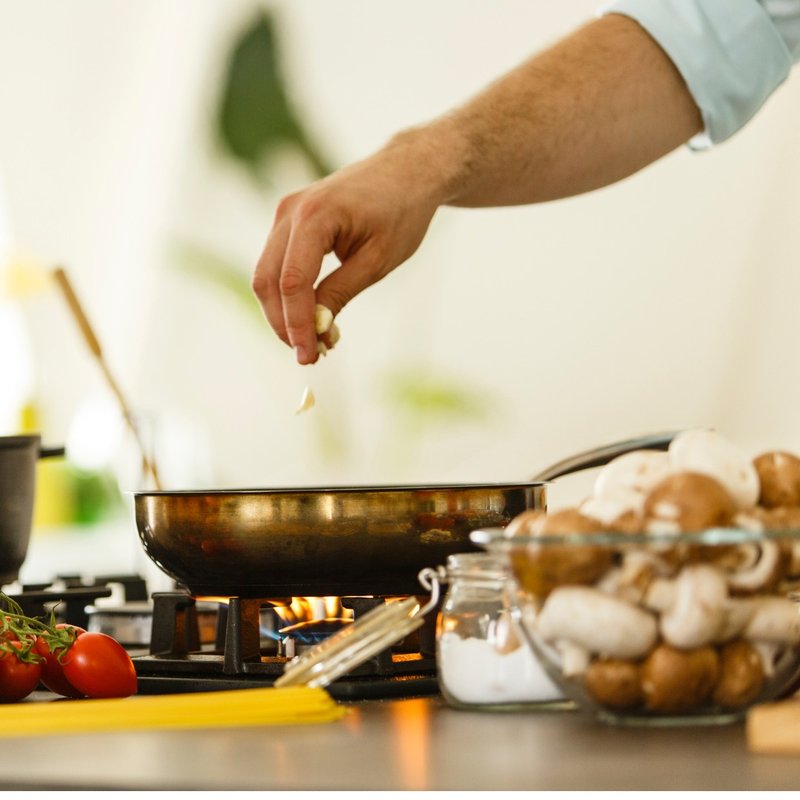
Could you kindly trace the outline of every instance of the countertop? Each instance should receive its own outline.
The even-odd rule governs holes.
[[[350,712],[343,720],[316,725],[182,731],[140,732],[4,739],[0,748],[0,789],[252,790],[795,790],[800,783],[800,758],[756,755],[747,750],[744,725],[683,728],[619,728],[606,726],[571,710],[466,711],[449,708],[439,696],[399,700],[347,703]]]

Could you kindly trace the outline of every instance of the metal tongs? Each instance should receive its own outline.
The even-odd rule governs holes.
[[[355,621],[311,649],[291,660],[284,669],[284,674],[275,681],[275,687],[300,686],[325,687],[387,648],[392,646],[423,625],[425,615],[438,605],[440,592],[438,580],[430,580],[438,573],[426,567],[419,574],[420,583],[431,592],[430,600],[422,606],[414,596],[400,600],[388,602],[371,610]]]

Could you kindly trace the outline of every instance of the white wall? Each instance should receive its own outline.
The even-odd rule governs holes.
[[[175,484],[254,485],[520,479],[576,450],[642,433],[698,425],[716,426],[750,449],[779,445],[800,450],[800,377],[794,367],[800,200],[796,134],[800,120],[800,82],[795,75],[745,131],[711,153],[677,152],[629,180],[596,193],[543,206],[500,210],[442,210],[413,261],[347,308],[341,316],[342,344],[318,367],[301,369],[265,325],[252,324],[229,299],[171,270],[167,244],[174,236],[193,237],[241,261],[244,270],[256,262],[278,197],[308,180],[303,170],[289,163],[276,172],[276,192],[264,197],[247,184],[236,166],[219,162],[206,135],[224,48],[256,3],[173,0],[169,3],[90,0],[67,4],[51,2],[0,5],[0,167],[15,245],[45,260],[68,263],[122,382],[140,407],[189,433],[181,451],[189,463],[173,467]],[[310,128],[339,164],[364,156],[399,128],[425,120],[469,96],[503,70],[589,17],[598,4],[590,0],[566,4],[411,0],[396,2],[285,0],[275,3],[293,95]],[[482,424],[440,426],[404,445],[378,391],[387,364],[420,363],[472,386],[491,400],[495,412]],[[48,439],[63,438],[81,402],[104,388],[57,297],[48,295],[30,303],[31,334],[38,352]],[[327,461],[318,454],[322,423],[333,424],[350,445],[347,455]],[[307,415],[292,416],[305,383],[314,387],[319,405]]]

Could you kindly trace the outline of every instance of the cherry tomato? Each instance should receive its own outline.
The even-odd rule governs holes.
[[[97,631],[80,634],[61,661],[63,675],[69,683],[82,693],[93,698],[125,697],[136,693],[138,684],[134,665],[125,649],[113,638]]]
[[[0,655],[0,702],[14,702],[22,699],[30,694],[36,687],[39,682],[41,674],[40,664],[36,662],[29,662],[20,660],[16,653],[8,651],[0,651],[3,655]],[[8,644],[12,647],[21,650],[23,646],[21,642],[9,640]]]
[[[57,658],[62,651],[57,647],[53,653],[45,638],[38,637],[34,647],[34,651],[44,659],[40,664],[41,672],[41,682],[47,689],[63,696],[75,698],[82,697],[83,693],[74,687],[66,678],[63,673],[63,667]],[[85,634],[86,630],[80,627],[61,623],[56,625],[56,629],[75,631],[77,637]]]
[[[0,639],[8,641],[19,641],[19,637],[15,631],[8,627],[10,622],[9,617],[5,617],[1,624],[0,633]]]

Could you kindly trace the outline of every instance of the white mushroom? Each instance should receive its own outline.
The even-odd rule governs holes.
[[[749,622],[755,611],[757,601],[752,598],[737,599],[733,598],[726,603],[724,618],[715,638],[715,643],[721,643],[729,641],[737,637],[742,633]]]
[[[598,473],[594,485],[594,496],[602,496],[615,493],[619,490],[635,493],[641,495],[648,493],[671,469],[669,457],[665,452],[653,450],[637,450],[617,457],[604,466]]]
[[[566,677],[573,677],[584,674],[589,666],[591,659],[591,654],[587,649],[567,640],[558,640],[553,644],[560,656],[560,665],[561,673]]]
[[[732,589],[747,592],[754,592],[771,588],[779,581],[783,574],[786,559],[779,543],[773,540],[765,540],[744,544],[738,549],[743,558],[743,562],[739,568],[727,576],[728,584]]]
[[[758,598],[755,604],[755,609],[746,626],[743,633],[745,638],[755,641],[780,643],[785,644],[797,644],[800,640],[800,613],[795,602],[785,597],[770,596]]]
[[[626,550],[623,554],[621,564],[607,571],[594,587],[601,591],[620,597],[632,603],[642,603],[650,591],[654,582],[672,573],[673,568],[655,553],[649,550]],[[670,604],[672,595],[670,591]]]
[[[780,656],[785,650],[785,645],[773,642],[759,641],[753,641],[751,644],[760,657],[765,677],[770,678],[776,673],[776,664],[779,660]]]
[[[678,648],[685,649],[699,648],[714,642],[726,619],[726,606],[728,602],[727,584],[723,575],[715,568],[702,564],[687,566],[679,574],[674,583],[674,600],[661,616],[660,625],[661,634],[668,643]]]
[[[630,488],[619,486],[602,494],[594,494],[582,502],[579,508],[581,513],[586,516],[598,520],[607,527],[613,526],[615,522],[627,513],[632,512],[640,516],[644,503],[644,495]]]
[[[593,588],[573,586],[556,588],[548,597],[536,621],[536,629],[543,639],[550,642],[565,641],[580,646],[590,653],[621,659],[633,659],[642,657],[651,649],[657,638],[657,624],[653,615],[631,604]]]

